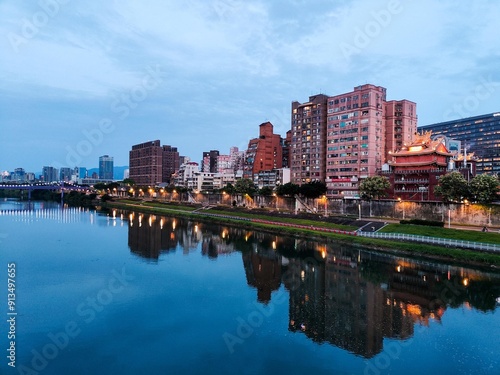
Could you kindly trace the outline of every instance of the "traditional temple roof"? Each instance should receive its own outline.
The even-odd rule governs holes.
[[[474,152],[472,152],[466,155],[466,160],[469,161],[477,161],[477,157],[475,156]],[[454,161],[463,161],[464,159],[464,155],[462,154],[458,154],[454,159]]]
[[[402,156],[408,156],[428,154],[436,153],[441,155],[448,156],[453,156],[454,154],[447,149],[443,142],[443,138],[431,139],[432,131],[426,131],[421,134],[416,133],[414,138],[410,143],[405,142],[403,146],[400,150],[393,152],[389,152],[389,154],[395,157]]]

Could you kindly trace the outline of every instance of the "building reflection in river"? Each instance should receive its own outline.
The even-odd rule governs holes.
[[[496,309],[496,298],[500,296],[500,275],[457,267],[391,256],[332,243],[325,244],[313,241],[282,237],[209,223],[198,223],[183,219],[133,213],[125,215],[129,220],[129,246],[132,252],[149,259],[158,259],[160,254],[181,248],[186,255],[201,247],[201,254],[213,259],[240,250],[248,285],[256,289],[257,301],[266,305],[271,301],[273,291],[277,291],[283,283],[289,294],[289,331],[302,333],[315,342],[328,343],[366,358],[370,358],[382,351],[384,338],[405,340],[413,336],[415,324],[427,326],[431,320],[439,321],[448,307],[458,307],[463,305],[485,311]]]

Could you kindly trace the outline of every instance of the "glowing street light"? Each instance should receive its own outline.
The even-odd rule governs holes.
[[[401,202],[402,206],[403,221],[404,219],[405,221],[405,208],[404,201],[401,201],[403,200],[399,197],[398,196],[398,201]]]

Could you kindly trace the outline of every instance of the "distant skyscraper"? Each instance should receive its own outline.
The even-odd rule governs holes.
[[[71,179],[71,175],[72,173],[71,168],[67,167],[62,167],[60,170],[60,175],[59,173],[60,179],[60,181],[70,181]]]
[[[87,178],[87,169],[84,167],[75,167],[73,175],[74,174],[78,180],[79,179]]]
[[[56,182],[59,180],[58,177],[58,169],[50,166],[44,166],[42,172],[42,177],[44,182]]]
[[[112,180],[113,180],[113,158],[108,155],[104,155],[100,157],[99,158],[99,179]]]
[[[24,182],[26,179],[26,173],[24,169],[22,168],[16,168],[11,176],[11,181],[22,182]]]

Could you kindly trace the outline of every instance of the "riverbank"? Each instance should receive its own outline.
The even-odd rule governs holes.
[[[356,245],[378,251],[390,253],[401,256],[423,257],[463,265],[469,265],[500,269],[500,254],[493,254],[470,250],[410,242],[402,242],[357,236],[356,231],[367,221],[360,221],[347,217],[334,217],[324,218],[309,215],[301,216],[277,214],[260,210],[250,210],[221,207],[213,207],[207,210],[195,205],[184,205],[161,202],[152,202],[125,200],[103,202],[103,208],[115,208],[169,216],[180,216],[196,220],[214,222],[269,232],[281,235],[301,237],[316,240],[331,240],[356,246]],[[495,232],[490,235],[499,236]],[[495,240],[488,237],[488,241]]]

